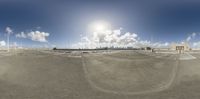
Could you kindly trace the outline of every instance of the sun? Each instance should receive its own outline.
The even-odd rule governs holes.
[[[90,24],[90,30],[92,30],[94,32],[103,32],[110,29],[110,26],[108,22],[104,21],[96,21]]]
[[[101,23],[97,23],[99,24],[95,24],[94,29],[97,31],[102,31],[106,29],[106,25]]]

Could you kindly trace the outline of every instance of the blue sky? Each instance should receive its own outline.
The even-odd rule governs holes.
[[[80,41],[81,35],[87,35],[89,31],[88,30],[88,25],[94,22],[99,20],[103,20],[111,24],[112,29],[115,30],[121,28],[123,28],[124,33],[128,32],[132,33],[136,33],[140,39],[145,40],[150,40],[154,42],[180,42],[187,39],[188,36],[195,32],[198,36],[190,41],[197,42],[200,40],[199,36],[200,30],[200,2],[197,0],[155,0],[151,1],[137,0],[42,0],[31,0],[15,0],[17,1],[9,0],[0,0],[0,41],[5,40],[6,42],[5,29],[6,27],[10,27],[13,31],[13,33],[11,36],[11,42],[16,42],[25,46],[42,45],[48,44],[55,45],[59,47],[66,47],[70,45]],[[16,37],[16,34],[23,32],[28,35],[28,33],[34,32],[34,34],[37,30],[40,33],[44,32],[50,34],[45,38],[46,42],[42,42],[34,39],[29,36],[25,38]]]

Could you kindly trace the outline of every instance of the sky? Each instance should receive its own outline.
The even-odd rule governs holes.
[[[187,42],[194,47],[200,47],[200,1],[196,0],[145,0],[76,0],[0,0],[0,46],[5,46],[7,43],[7,35],[10,34],[10,44],[13,45],[28,47],[43,47],[43,46],[63,48],[78,48],[82,47],[93,48],[103,46],[129,46],[138,47],[147,45],[166,46],[174,42],[176,43]],[[95,28],[102,28],[99,30]]]

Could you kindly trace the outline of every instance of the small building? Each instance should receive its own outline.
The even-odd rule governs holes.
[[[183,53],[185,51],[189,51],[190,49],[189,44],[187,43],[183,43],[179,44],[173,43],[172,45],[171,43],[171,48],[169,49],[173,50],[177,50],[179,54],[180,53]]]
[[[141,47],[140,50],[152,50],[152,48],[150,47]]]
[[[152,50],[152,48],[150,47],[146,47],[145,50]]]

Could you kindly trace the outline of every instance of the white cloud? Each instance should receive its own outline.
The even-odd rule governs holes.
[[[193,33],[189,35],[186,39],[187,42],[192,41],[190,40],[196,37],[196,33]]]
[[[13,31],[10,27],[6,27],[6,33],[11,34],[13,33]]]
[[[170,44],[167,42],[162,43],[160,42],[153,42],[145,40],[140,40],[134,45],[137,47],[146,47],[159,48],[165,48],[169,47]]]
[[[170,44],[168,42],[162,43],[157,42],[152,44],[153,46],[151,47],[164,48],[169,47]]]
[[[0,47],[5,46],[6,46],[6,42],[4,41],[0,41]]]
[[[45,32],[35,31],[36,32],[31,32],[26,35],[32,39],[30,40],[42,42],[47,42],[46,36],[47,38],[50,34]]]
[[[22,33],[16,34],[17,39],[18,38],[27,38],[27,36],[24,32],[20,32]]]
[[[186,41],[190,42],[188,41],[193,41],[189,43],[191,48],[200,48],[200,41],[198,39],[200,35],[199,33],[193,33],[189,35],[186,40]],[[195,38],[196,38],[196,39],[195,40]]]
[[[137,42],[137,35],[136,33],[132,33],[128,32],[122,33],[121,29],[116,29],[118,30],[108,30],[101,32],[103,31],[99,32],[95,32],[90,36],[86,36],[81,38],[81,42],[78,43],[73,45],[72,47],[77,48],[77,47],[80,48],[91,48],[102,47],[106,47],[110,46],[109,47],[113,46],[114,47],[127,47],[131,45],[133,44],[131,43]]]
[[[124,32],[121,31],[121,27],[120,29],[112,30],[107,30],[103,32],[94,32],[92,35],[83,37],[81,38],[81,42],[79,42],[75,44],[72,45],[72,48],[89,48],[106,47],[133,47],[137,48],[150,46],[148,47],[168,47],[169,45],[169,43],[158,43],[160,42],[153,43],[149,41],[145,41],[141,40],[140,39],[136,33]]]
[[[188,36],[186,40],[186,41],[190,41],[191,40],[191,36]]]
[[[16,37],[19,38],[26,38],[30,39],[34,41],[43,42],[49,42],[47,40],[47,36],[48,38],[50,34],[45,32],[35,31],[30,32],[25,34],[26,33],[22,32],[18,34],[16,34]]]
[[[196,42],[193,42],[192,47],[195,48],[200,48],[200,41]]]
[[[196,33],[192,33],[192,37],[195,37],[196,35]]]

